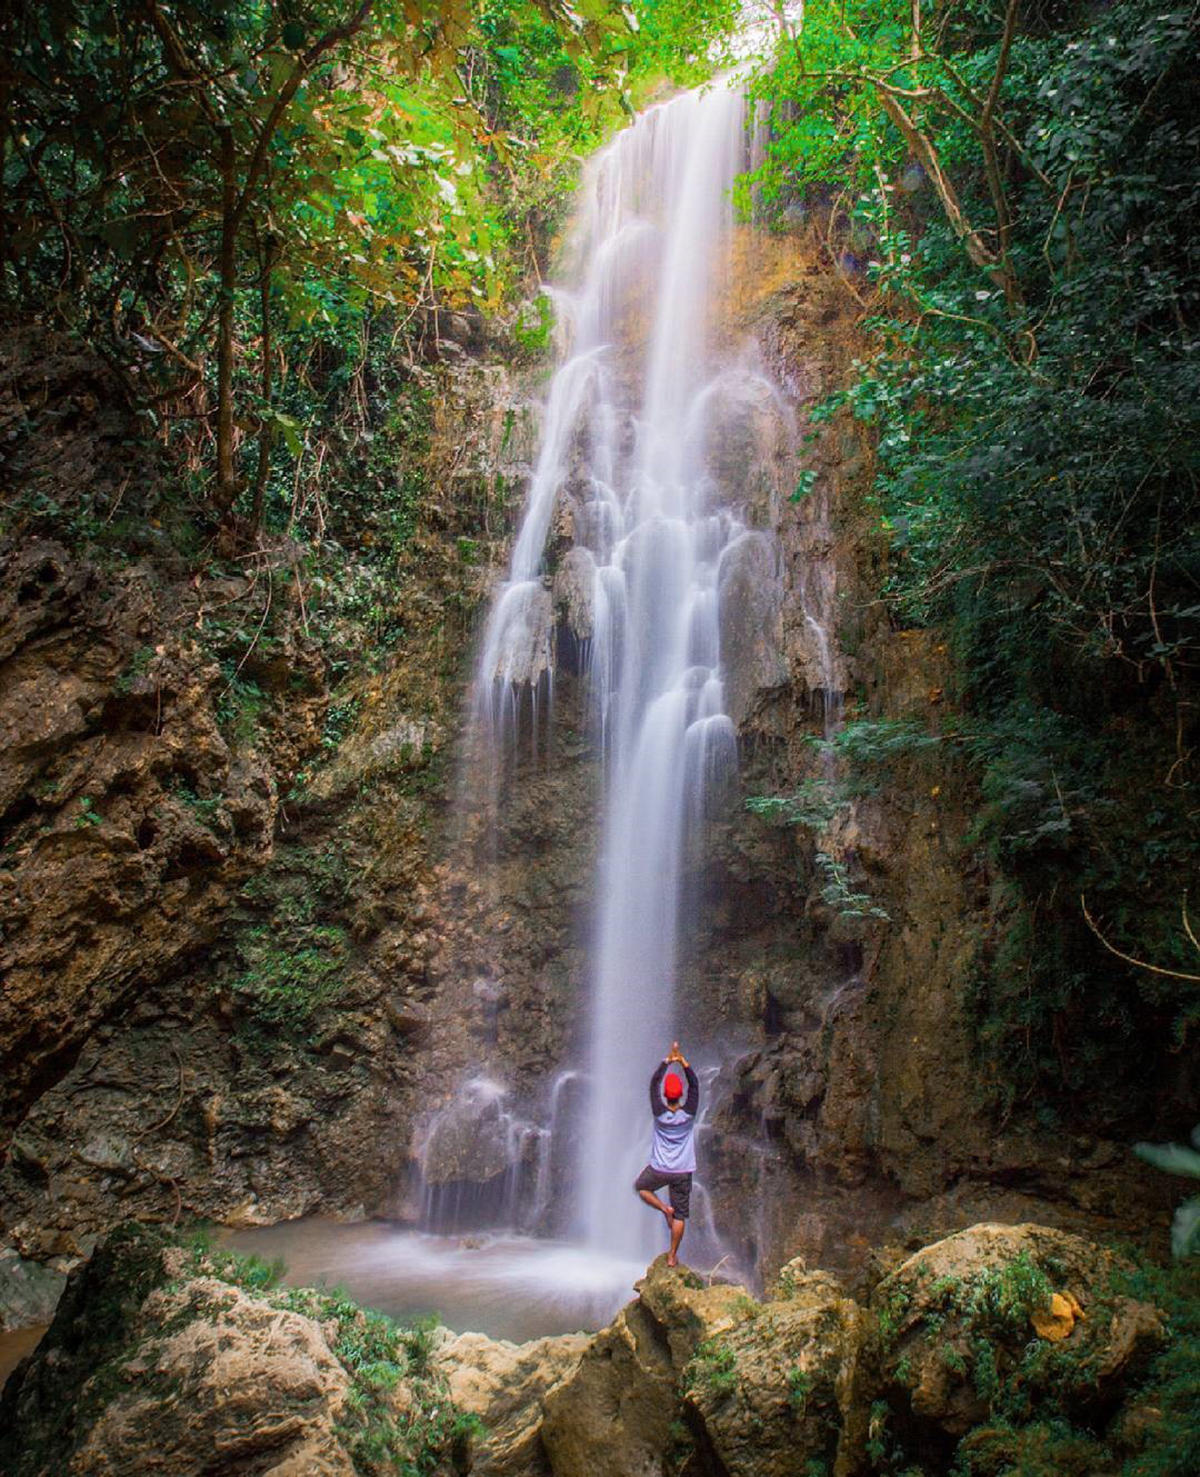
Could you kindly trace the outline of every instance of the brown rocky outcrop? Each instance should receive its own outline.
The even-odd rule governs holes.
[[[127,1477],[168,1467],[180,1477],[200,1477],[218,1465],[221,1471],[349,1477],[356,1469],[336,1431],[350,1388],[350,1379],[329,1348],[321,1325],[296,1313],[274,1310],[215,1278],[190,1279],[178,1290],[152,1292],[140,1314],[156,1331],[106,1375],[118,1384],[118,1393],[101,1411],[72,1457],[70,1471],[84,1477]],[[166,1385],[174,1398],[167,1405],[161,1395]],[[80,1394],[86,1403],[90,1393],[86,1384]]]
[[[698,1278],[682,1268],[672,1272],[659,1257],[638,1287],[640,1295],[593,1339],[573,1375],[552,1392],[546,1403],[542,1434],[555,1477],[590,1477],[600,1471],[624,1472],[639,1477],[661,1474],[675,1435],[673,1427],[680,1414],[679,1385],[686,1365],[702,1341],[734,1325],[746,1300],[743,1290],[730,1287],[705,1288]]]
[[[470,1441],[469,1468],[474,1477],[550,1477],[551,1471],[541,1437],[542,1414],[546,1398],[573,1374],[592,1339],[583,1333],[534,1340],[519,1345],[473,1332],[444,1336],[434,1351],[433,1363],[447,1378],[450,1395],[458,1409],[483,1421],[483,1433]]]
[[[1120,1291],[1126,1264],[1106,1248],[1046,1227],[979,1225],[924,1249],[881,1280],[868,1310],[828,1274],[789,1264],[766,1302],[657,1260],[637,1287],[638,1295],[604,1330],[511,1344],[475,1334],[405,1332],[311,1289],[261,1290],[262,1274],[133,1228],[120,1229],[74,1274],[43,1345],[19,1367],[0,1400],[0,1464],[15,1477],[139,1477],[168,1467],[175,1473],[374,1473],[406,1459],[423,1473],[510,1477],[788,1477],[811,1470],[849,1477],[902,1467],[938,1475],[954,1469],[961,1454],[1067,1441],[1075,1472],[1116,1470],[1114,1454],[1155,1440],[1147,1366],[1168,1335],[1163,1312]],[[1035,1471],[1056,1471],[1050,1456]]]
[[[699,1443],[715,1457],[714,1468],[732,1477],[787,1477],[805,1464],[820,1463],[837,1477],[860,1470],[866,1436],[865,1378],[859,1366],[871,1319],[827,1273],[802,1273],[789,1280],[784,1298],[763,1305],[703,1350],[705,1356],[690,1367],[684,1404],[685,1415],[697,1428]]]
[[[855,1471],[865,1434],[859,1361],[869,1326],[868,1316],[825,1273],[792,1277],[781,1301],[760,1305],[738,1286],[708,1285],[685,1267],[672,1271],[660,1257],[638,1285],[639,1297],[594,1339],[575,1370],[547,1399],[542,1434],[555,1477],[582,1477],[600,1471],[647,1475],[675,1471],[731,1477],[784,1477],[811,1461],[827,1461],[837,1474]]]
[[[81,352],[55,350],[48,370],[35,343],[22,339],[11,360],[0,357],[0,412],[11,493],[92,507],[102,528],[114,501],[129,524],[128,555],[28,534],[0,549],[0,907],[1,1144],[15,1134],[0,1168],[0,1238],[37,1261],[86,1255],[98,1235],[128,1214],[171,1221],[190,1213],[246,1225],[327,1209],[354,1216],[391,1202],[413,1119],[406,1105],[430,993],[426,979],[433,942],[426,894],[436,858],[473,621],[527,470],[532,423],[517,385],[500,368],[469,362],[427,371],[431,434],[412,454],[428,495],[390,583],[405,642],[380,671],[362,670],[337,700],[357,715],[331,761],[318,766],[327,696],[321,652],[306,636],[292,576],[274,580],[268,637],[221,668],[215,651],[228,628],[257,632],[268,582],[195,568],[157,527],[163,470],[141,447],[141,432],[111,375]],[[395,1144],[395,1159],[361,1152],[365,1143]],[[254,685],[249,708],[229,680]]]
[[[119,1229],[74,1275],[43,1344],[15,1370],[0,1398],[0,1467],[8,1477],[142,1477],[169,1471],[175,1477],[268,1477],[336,1477],[393,1472],[403,1465],[443,1477],[465,1470],[445,1380],[427,1365],[427,1348],[381,1321],[308,1289],[268,1293],[238,1284],[239,1268],[132,1226]]]
[[[238,884],[271,854],[279,781],[314,742],[324,697],[320,664],[298,635],[292,638],[285,681],[289,697],[265,724],[269,739],[254,749],[239,747],[218,725],[222,673],[194,637],[199,609],[212,595],[206,586],[174,588],[149,564],[111,572],[51,541],[37,541],[0,550],[0,812],[9,862],[0,874],[1,947],[0,1048],[4,1140],[32,1101],[68,1069],[90,1032],[214,938]]]

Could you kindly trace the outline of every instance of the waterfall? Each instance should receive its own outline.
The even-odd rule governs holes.
[[[605,774],[588,1040],[590,1094],[576,1177],[581,1232],[613,1253],[643,1256],[661,1248],[662,1223],[636,1206],[630,1186],[646,1157],[649,1135],[647,1079],[675,1036],[689,1034],[676,1006],[675,981],[683,869],[690,831],[736,766],[736,729],[727,712],[721,646],[722,580],[763,534],[749,529],[713,469],[709,441],[724,387],[761,383],[720,354],[716,318],[732,237],[731,186],[746,162],[745,102],[737,83],[720,82],[651,108],[594,158],[585,171],[574,239],[574,284],[553,291],[564,348],[548,394],[542,442],[507,579],[490,608],[474,691],[474,718],[499,772],[528,720],[536,753],[538,725],[550,722],[555,659],[566,630],[586,683],[592,740]]]

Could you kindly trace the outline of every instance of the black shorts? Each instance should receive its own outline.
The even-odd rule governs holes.
[[[677,1218],[685,1220],[689,1217],[692,1182],[693,1176],[691,1172],[668,1172],[659,1170],[647,1165],[639,1175],[634,1185],[635,1193],[645,1190],[656,1192],[665,1187],[669,1190],[670,1207]]]

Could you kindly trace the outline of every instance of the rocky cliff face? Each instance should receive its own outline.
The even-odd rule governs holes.
[[[705,1172],[720,1228],[742,1265],[767,1273],[797,1253],[825,1266],[857,1267],[878,1240],[947,1233],[985,1214],[1160,1236],[1172,1192],[1119,1144],[1046,1135],[1025,1112],[1002,1113],[978,1069],[970,987],[980,947],[989,933],[994,877],[966,840],[977,800],[963,766],[940,750],[934,767],[903,754],[870,771],[815,751],[814,744],[854,719],[884,720],[936,739],[949,713],[950,657],[936,632],[895,629],[880,595],[886,552],[868,503],[873,464],[868,432],[846,415],[815,425],[810,411],[848,380],[858,342],[858,302],[810,241],[747,235],[740,245],[723,330],[741,357],[713,402],[709,460],[726,497],[753,531],[723,572],[720,595],[731,712],[739,727],[742,785],[689,861],[680,986],[693,1052],[720,1064],[705,1124]],[[512,775],[466,775],[469,816],[423,894],[425,1011],[438,1024],[421,1052],[423,1113],[411,1143],[416,1169],[402,1207],[410,1215],[444,1188],[453,1203],[495,1213],[530,1166],[510,1155],[529,1125],[558,1126],[550,1180],[561,1188],[578,1085],[558,1075],[585,1062],[589,982],[583,945],[593,932],[597,766],[588,742],[575,656],[588,624],[571,582],[570,499],[564,496],[549,542],[558,649],[552,742],[526,731]],[[797,795],[820,814],[803,826],[771,824],[743,808],[752,794]],[[541,1229],[562,1229],[568,1197],[550,1194]],[[487,1091],[456,1096],[470,1077],[490,1079]]]
[[[157,529],[156,468],[112,378],[85,356],[16,339],[0,383],[10,481],[25,504],[78,485],[82,520],[72,540],[22,536],[0,556],[0,800],[4,825],[1,1050],[5,1053],[0,1229],[24,1258],[70,1260],[124,1214],[169,1221],[195,1214],[244,1225],[322,1210],[416,1216],[443,1196],[492,1214],[513,1192],[512,1142],[529,1148],[557,1110],[559,1133],[531,1225],[562,1230],[575,1084],[559,1075],[583,1059],[598,773],[585,734],[577,643],[587,621],[570,578],[568,508],[551,533],[559,639],[552,742],[529,740],[511,777],[482,774],[459,743],[474,624],[500,567],[536,445],[535,392],[474,342],[427,371],[433,409],[417,528],[390,575],[398,649],[344,681],[332,702],[299,584],[267,571],[272,639],[224,666],[213,632],[234,616],[253,630],[263,607],[262,575],[198,575]],[[711,428],[713,469],[754,530],[721,584],[722,623],[741,750],[742,786],[691,861],[681,982],[696,1050],[721,1063],[704,1126],[705,1173],[720,1229],[741,1263],[765,1276],[798,1252],[820,1266],[862,1267],[875,1243],[946,1233],[984,1215],[1157,1234],[1168,1216],[1171,1186],[1107,1141],[1047,1137],[1026,1113],[1002,1120],[977,1076],[970,998],[972,964],[989,922],[991,876],[964,843],[976,797],[953,761],[931,775],[902,756],[881,781],[832,770],[812,744],[848,717],[890,718],[936,735],[946,709],[949,663],[935,633],[895,631],[878,597],[885,556],[866,506],[872,463],[867,435],[845,416],[813,428],[810,408],[848,377],[859,306],[813,244],[747,236],[726,326],[756,372],[732,376]],[[852,780],[849,799],[809,828],[774,825],[744,810],[744,794],[796,794]],[[132,514],[120,559],[95,533]],[[488,1081],[474,1099],[458,1094],[469,1077]]]
[[[880,596],[887,555],[869,506],[872,460],[869,434],[846,415],[814,428],[808,417],[815,403],[847,383],[858,342],[857,305],[834,273],[804,252],[787,268],[759,265],[767,295],[738,294],[767,368],[788,393],[801,431],[817,432],[804,459],[812,484],[799,502],[762,501],[780,546],[776,596],[757,595],[754,610],[777,608],[779,617],[763,626],[774,653],[757,652],[742,702],[740,737],[745,792],[793,797],[802,824],[778,826],[733,811],[696,883],[702,899],[685,998],[700,1002],[713,1037],[744,1041],[745,1051],[722,1067],[707,1140],[707,1160],[719,1215],[746,1263],[769,1269],[798,1253],[823,1266],[853,1267],[879,1240],[945,1234],[985,1215],[1160,1237],[1168,1218],[1169,1188],[1133,1160],[1126,1145],[1045,1133],[1028,1110],[1001,1110],[994,1084],[980,1078],[971,983],[992,924],[994,875],[967,837],[979,801],[965,768],[943,744],[933,765],[908,752],[871,765],[814,751],[812,741],[858,719],[882,721],[936,741],[951,714],[952,664],[937,631],[896,629]]]
[[[72,545],[23,535],[0,552],[0,807],[3,811],[3,1131],[7,1152],[0,1173],[0,1224],[8,1244],[29,1259],[72,1258],[124,1215],[173,1222],[196,1214],[240,1224],[275,1220],[322,1207],[359,1215],[390,1203],[412,1113],[413,1062],[428,1034],[422,1012],[429,944],[421,898],[437,858],[472,621],[526,472],[533,427],[523,391],[503,372],[457,355],[423,373],[433,419],[419,469],[427,490],[419,524],[392,573],[393,619],[406,629],[402,653],[376,673],[365,667],[339,689],[331,713],[325,666],[299,581],[286,569],[209,578],[154,537],[155,466],[132,463],[136,497],[119,469],[141,437],[112,379],[83,354],[63,358],[55,379],[32,340],[17,339],[2,388],[19,507],[82,476],[90,505],[133,511],[130,539],[150,541],[142,555],[77,536]],[[236,665],[220,658],[219,639],[230,624],[256,629],[261,617],[266,633]],[[363,1153],[363,1144],[401,1144],[396,1157]]]

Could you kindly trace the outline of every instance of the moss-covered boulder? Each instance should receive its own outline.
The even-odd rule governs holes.
[[[753,1305],[729,1331],[703,1342],[684,1372],[684,1412],[702,1447],[717,1459],[716,1469],[730,1477],[787,1477],[810,1470],[841,1476],[859,1470],[867,1427],[859,1360],[867,1340],[869,1317],[828,1274],[816,1272],[788,1280],[780,1301]]]
[[[71,1278],[53,1323],[40,1347],[12,1374],[0,1402],[0,1469],[9,1477],[138,1477],[170,1472],[172,1477],[232,1477],[341,1477],[408,1470],[447,1476],[465,1470],[466,1430],[449,1397],[445,1379],[429,1362],[429,1333],[398,1328],[387,1319],[311,1289],[274,1289],[275,1268],[176,1243],[159,1231],[130,1227],[118,1229]]]
[[[984,1225],[960,1232],[918,1252],[878,1285],[873,1298],[880,1335],[879,1403],[874,1414],[877,1439],[887,1422],[909,1450],[946,1457],[959,1445],[969,1471],[1001,1471],[1030,1459],[1023,1446],[1049,1439],[1044,1421],[1054,1422],[1066,1444],[1054,1459],[1064,1471],[1102,1471],[1100,1439],[1166,1337],[1163,1314],[1154,1306],[1120,1291],[1134,1269],[1114,1252],[1072,1234],[1034,1225]]]
[[[596,1477],[600,1472],[655,1477],[675,1465],[679,1446],[689,1444],[680,1406],[680,1384],[684,1369],[702,1342],[730,1329],[754,1305],[742,1289],[725,1286],[708,1287],[686,1267],[668,1268],[664,1257],[658,1257],[636,1288],[640,1295],[592,1340],[573,1374],[547,1397],[542,1433],[555,1477]]]
[[[644,1477],[790,1477],[812,1464],[831,1475],[854,1472],[865,1441],[867,1403],[859,1388],[859,1360],[870,1322],[865,1311],[841,1293],[834,1278],[818,1273],[788,1280],[782,1299],[763,1305],[738,1286],[708,1286],[687,1268],[670,1269],[660,1257],[638,1285],[639,1297],[591,1342],[576,1370],[547,1399],[543,1435],[555,1477],[594,1477],[598,1472]]]

